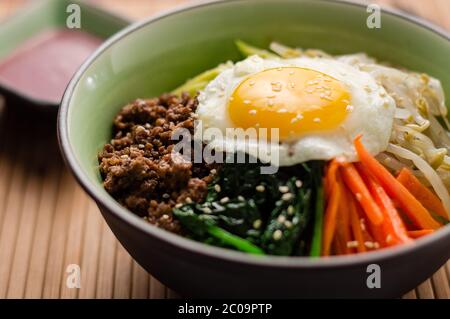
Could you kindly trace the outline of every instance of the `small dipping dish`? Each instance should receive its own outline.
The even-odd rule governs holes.
[[[85,59],[108,37],[129,24],[128,20],[111,14],[96,7],[90,6],[83,2],[59,0],[45,0],[24,9],[23,11],[0,23],[0,41],[2,45],[0,49],[0,94],[4,96],[7,107],[28,106],[37,107],[43,110],[56,112],[65,89],[72,76]],[[81,28],[69,29],[66,25],[66,20],[70,15],[69,5],[78,5],[80,16]]]

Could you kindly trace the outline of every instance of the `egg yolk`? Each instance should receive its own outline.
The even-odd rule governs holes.
[[[350,94],[344,85],[334,78],[314,70],[296,67],[279,67],[281,68],[268,69],[251,75],[238,85],[229,99],[228,106],[229,115],[236,127],[245,128],[267,128],[269,132],[273,128],[279,128],[279,140],[292,140],[307,133],[330,130],[339,126],[346,117],[350,98]]]

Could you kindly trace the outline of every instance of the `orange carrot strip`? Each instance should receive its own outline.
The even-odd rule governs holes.
[[[356,198],[360,203],[366,214],[371,223],[375,225],[380,225],[383,221],[383,215],[380,209],[372,197],[372,196],[363,181],[361,177],[355,168],[352,163],[346,163],[345,165],[341,166],[341,170],[343,179],[346,185],[351,191]]]
[[[372,234],[370,228],[370,224],[367,220],[359,202],[356,201],[356,199],[352,199],[355,204],[359,218],[360,218],[360,226],[361,228],[364,241],[363,243],[364,247],[368,250],[372,250],[377,248],[372,246],[371,248],[367,247],[365,243],[374,243],[376,240]]]
[[[336,180],[336,171],[339,167],[341,164],[337,159],[333,159],[327,168],[327,172],[325,178],[325,182],[324,189],[326,197],[326,198],[331,194],[332,190],[333,189],[331,189],[334,184]]]
[[[425,229],[438,229],[441,225],[433,219],[429,213],[423,206],[401,183],[397,181],[395,177],[390,174],[388,170],[373,157],[364,147],[361,141],[361,135],[360,135],[354,139],[354,144],[360,160],[362,163],[380,183],[386,191],[390,197],[395,198],[399,203],[402,209],[418,228]]]
[[[350,242],[352,238],[351,233],[350,218],[348,204],[349,199],[347,198],[352,195],[349,192],[339,179],[337,182],[340,183],[340,188],[342,192],[341,195],[341,200],[338,207],[337,220],[337,232],[340,236],[340,240],[342,243],[343,254],[350,254],[354,252],[354,248],[348,247],[348,243]]]
[[[430,234],[434,232],[434,230],[432,229],[421,229],[423,230],[418,230],[408,231],[408,235],[412,238],[416,239]]]
[[[323,243],[322,252],[322,256],[329,256],[330,254],[331,246],[335,232],[336,226],[336,219],[339,202],[341,199],[341,190],[339,185],[336,180],[338,173],[337,169],[330,169],[334,166],[330,166],[326,173],[327,189],[330,194],[327,194],[328,201],[324,217]]]
[[[445,209],[440,200],[430,189],[425,186],[413,175],[409,169],[403,168],[397,177],[397,180],[408,189],[411,194],[420,202],[421,202],[424,207],[430,211],[434,212],[447,220],[448,220],[448,215],[445,210]]]
[[[370,192],[384,214],[384,221],[381,227],[381,232],[383,233],[384,237],[381,242],[385,246],[390,246],[398,244],[410,242],[411,240],[408,235],[406,228],[400,216],[393,203],[382,187],[370,174],[366,167],[359,163],[355,163],[355,166],[365,182]]]
[[[350,220],[351,228],[354,240],[358,243],[357,247],[356,248],[359,253],[367,251],[366,250],[366,248],[364,244],[365,240],[363,233],[362,227],[361,226],[361,222],[358,213],[355,201],[351,195],[349,197],[348,195],[349,202],[348,200],[349,208]]]

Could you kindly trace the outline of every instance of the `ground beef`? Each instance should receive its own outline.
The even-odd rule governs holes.
[[[185,94],[181,97],[165,94],[159,97],[145,100],[139,99],[123,107],[114,120],[113,127],[114,138],[107,144],[103,148],[99,155],[100,171],[104,180],[103,184],[106,190],[124,206],[153,224],[178,234],[181,230],[180,223],[173,218],[172,209],[176,204],[192,201],[200,202],[205,198],[207,191],[207,185],[213,180],[214,165],[199,164],[184,160],[180,153],[172,153],[174,141],[171,140],[172,133],[178,128],[187,128],[193,135],[194,123],[193,115],[197,106],[197,100]]]

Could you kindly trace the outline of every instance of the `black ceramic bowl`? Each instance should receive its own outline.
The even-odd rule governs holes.
[[[73,78],[65,93],[59,114],[58,129],[61,148],[68,165],[80,183],[97,203],[104,217],[116,236],[132,256],[147,270],[166,285],[184,295],[207,297],[398,297],[419,284],[446,262],[450,256],[450,226],[413,244],[350,257],[346,256],[317,259],[298,257],[260,257],[209,246],[174,235],[148,224],[119,205],[102,187],[96,155],[104,143],[110,139],[112,118],[123,104],[138,97],[150,97],[169,91],[190,77],[223,61],[240,58],[232,41],[239,38],[263,47],[273,40],[290,45],[308,48],[319,48],[335,54],[362,51],[383,60],[415,70],[429,73],[441,80],[448,96],[450,96],[450,40],[447,34],[419,20],[390,11],[382,11],[382,29],[368,29],[366,22],[368,15],[364,6],[340,2],[316,0],[234,0],[202,4],[161,15],[131,26],[110,39],[90,57]],[[374,264],[379,265],[381,272],[381,288],[371,288],[367,286],[368,266]]]

